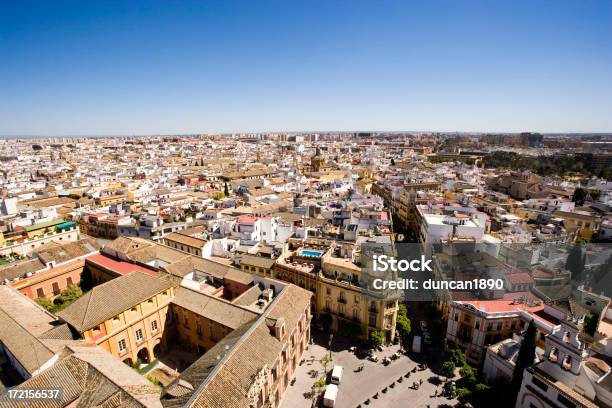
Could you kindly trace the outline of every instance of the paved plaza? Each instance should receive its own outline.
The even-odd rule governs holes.
[[[358,357],[347,349],[332,352],[333,361],[327,367],[329,372],[334,365],[341,365],[344,369],[335,407],[339,408],[374,407],[428,407],[453,406],[457,404],[457,400],[453,400],[442,397],[433,397],[434,393],[442,391],[442,384],[436,381],[438,376],[428,369],[411,373],[408,379],[403,377],[420,363],[407,356],[403,355],[386,366],[381,362],[383,356],[389,356],[398,350],[398,346],[391,346],[376,354],[381,358],[377,363]],[[323,346],[313,343],[303,355],[304,363],[296,368],[296,382],[288,388],[287,393],[281,405],[282,408],[288,408],[311,407],[313,402],[311,398],[312,386],[317,379],[323,376],[324,369],[319,360],[328,352]],[[418,390],[411,388],[414,382],[423,381]],[[357,373],[357,369],[361,364],[365,365],[363,371]],[[378,394],[378,398],[373,398],[374,394]],[[369,399],[369,404],[364,403]]]

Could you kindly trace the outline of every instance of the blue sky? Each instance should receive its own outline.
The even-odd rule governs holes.
[[[309,130],[383,130],[595,132],[612,132],[612,2],[608,1],[363,1],[136,1],[0,1],[0,135],[86,135]]]

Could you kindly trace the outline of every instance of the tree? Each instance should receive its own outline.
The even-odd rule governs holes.
[[[455,373],[456,366],[452,360],[447,360],[449,361],[444,362],[441,368],[442,375],[448,378],[450,378],[454,377]]]
[[[224,194],[225,196],[229,196],[230,195],[228,186],[227,182],[225,182],[224,187]]]
[[[569,252],[568,256],[566,260],[565,269],[570,270],[573,281],[578,281],[581,279],[585,264],[585,255],[583,251],[582,244],[577,241],[571,248]]]
[[[470,386],[473,386],[476,382],[476,370],[468,364],[466,363],[461,368],[459,373],[462,379],[466,381]]]
[[[585,314],[583,325],[583,332],[591,336],[594,336],[597,329],[598,324],[599,320],[599,315],[597,314],[593,314],[589,312],[586,316]]]
[[[405,305],[401,304],[400,303],[399,308],[397,315],[396,323],[396,327],[398,331],[403,345],[407,345],[409,341],[409,336],[411,332],[411,322],[407,316],[407,311]]]
[[[472,395],[472,401],[475,406],[482,407],[488,407],[496,405],[500,402],[499,401],[504,399],[504,392],[502,389],[501,394],[498,389],[493,390],[493,388],[483,383],[479,383],[475,385]]]
[[[466,360],[464,352],[457,348],[454,348],[449,350],[450,359],[455,365],[457,367],[462,367],[466,364]]]
[[[395,166],[395,161],[392,157],[390,162],[391,166]]]
[[[589,192],[589,196],[592,201],[599,201],[600,197],[601,199],[602,192],[599,190],[590,190]]]
[[[468,402],[471,396],[472,392],[467,388],[459,388],[456,390],[456,394],[458,401],[464,404]]]
[[[573,202],[574,202],[579,206],[583,205],[586,198],[588,194],[587,190],[584,189],[580,187],[577,187],[574,191],[572,198]]]
[[[381,346],[385,343],[385,336],[384,332],[377,330],[373,330],[375,331],[370,332],[370,335],[369,340],[372,347],[376,347]]]
[[[54,307],[53,302],[50,300],[44,297],[40,297],[35,300],[37,304],[38,304],[47,310],[47,311],[51,311]]]
[[[511,388],[514,399],[517,396],[521,386],[523,378],[524,370],[534,364],[536,353],[535,355],[536,345],[536,328],[533,318],[529,324],[524,336],[515,365],[511,384]]]
[[[331,362],[331,358],[329,354],[327,353],[321,358],[320,363],[323,365],[325,373],[327,373],[327,367],[330,362]]]

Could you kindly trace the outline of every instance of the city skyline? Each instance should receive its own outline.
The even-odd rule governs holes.
[[[74,2],[54,3],[52,8],[44,3],[31,2],[7,6],[0,20],[0,55],[4,62],[0,68],[0,84],[4,97],[0,103],[0,136],[115,136],[169,134],[322,131],[399,131],[482,132],[603,133],[612,131],[612,80],[612,52],[609,44],[611,7],[609,3],[547,2],[486,5],[480,2],[386,3],[384,8],[365,3],[285,4],[271,1],[254,4],[185,2],[177,4],[146,2],[81,4]]]

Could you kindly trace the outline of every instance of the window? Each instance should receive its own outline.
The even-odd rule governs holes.
[[[331,289],[328,287],[327,289],[326,287],[326,291],[327,295],[331,295]]]
[[[46,296],[44,294],[44,290],[42,288],[38,288],[37,291],[37,297],[42,297]]]
[[[52,283],[53,293],[54,295],[58,295],[60,292],[59,284],[57,282],[53,282],[55,283]]]
[[[503,322],[498,322],[497,325],[496,330],[501,330],[503,325]]]
[[[73,282],[71,277],[68,277],[66,280],[67,286],[69,286],[73,285]]]
[[[135,333],[137,343],[143,340],[143,338],[142,329],[137,329]]]
[[[155,320],[151,322],[151,331],[154,333],[158,331],[158,325],[156,320]]]
[[[375,327],[377,322],[377,316],[378,315],[370,313],[372,314],[369,314],[369,325]]]
[[[125,339],[122,339],[118,341],[118,344],[119,352],[122,353],[126,352],[127,349]]]
[[[476,320],[475,323],[475,328],[477,331],[480,327],[480,320]]]

